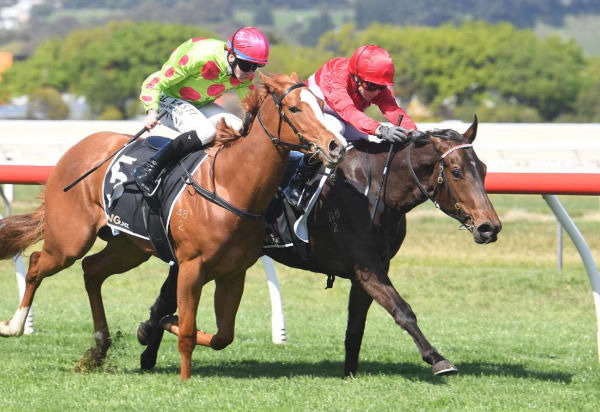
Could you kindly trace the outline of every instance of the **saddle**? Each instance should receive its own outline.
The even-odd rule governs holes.
[[[112,230],[112,235],[117,235],[122,232],[145,239],[151,242],[158,255],[163,261],[176,263],[168,229],[174,205],[185,189],[188,176],[194,173],[206,158],[207,154],[203,151],[194,152],[187,156],[178,163],[167,168],[160,177],[156,194],[151,198],[144,197],[132,177],[133,169],[141,165],[157,151],[169,142],[168,138],[157,136],[151,136],[144,140],[138,140],[127,146],[115,156],[104,177],[103,186],[103,192],[104,210],[107,217],[107,224]]]

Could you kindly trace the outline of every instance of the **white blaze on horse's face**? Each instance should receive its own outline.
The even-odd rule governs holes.
[[[344,137],[338,132],[334,130],[327,126],[328,125],[325,117],[320,105],[319,105],[316,97],[310,90],[303,89],[300,94],[301,101],[305,102],[311,107],[317,119],[330,131],[334,134],[339,141],[343,143],[345,148],[347,143]]]
[[[311,107],[317,118],[319,120],[322,122],[324,121],[324,115],[322,111],[314,94],[308,90],[302,89],[300,94],[301,100],[306,103]]]

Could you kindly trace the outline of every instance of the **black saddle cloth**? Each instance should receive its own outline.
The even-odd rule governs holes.
[[[116,155],[106,173],[103,184],[103,192],[104,208],[108,221],[108,226],[113,230],[113,234],[122,232],[142,238],[150,240],[161,259],[167,262],[176,262],[168,229],[175,202],[181,195],[185,189],[186,183],[186,171],[193,174],[205,159],[207,154],[203,151],[195,152],[189,155],[176,164],[166,169],[160,178],[158,188],[155,195],[150,199],[144,197],[132,177],[133,169],[143,164],[158,150],[171,140],[166,137],[152,136],[146,139],[140,139],[126,147]]]

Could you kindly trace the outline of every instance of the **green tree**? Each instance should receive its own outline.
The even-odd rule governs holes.
[[[156,23],[135,24],[131,23],[112,23],[107,26],[73,32],[64,40],[56,39],[50,40],[38,47],[30,59],[13,65],[3,76],[2,84],[12,96],[27,94],[32,90],[44,86],[50,86],[62,92],[70,92],[85,97],[94,114],[99,115],[110,105],[116,106],[123,116],[127,116],[128,104],[138,96],[141,83],[149,75],[160,68],[173,49],[188,38],[215,36],[207,30],[194,26],[169,25]]]
[[[350,56],[355,48],[363,44],[377,44],[387,49],[393,57],[396,66],[395,92],[398,97],[408,101],[414,94],[434,109],[447,111],[458,105],[473,102],[477,104],[486,94],[498,94],[505,102],[535,107],[544,120],[552,120],[562,112],[572,110],[577,95],[582,85],[581,72],[585,64],[582,52],[572,41],[563,41],[556,37],[540,40],[530,30],[519,30],[509,23],[495,24],[473,22],[459,26],[445,25],[439,28],[417,27],[400,27],[375,24],[363,31],[349,34],[350,30],[346,28],[337,33],[330,32],[323,36],[318,46],[337,50],[342,55]]]
[[[583,84],[578,94],[572,112],[560,117],[559,121],[570,122],[600,122],[600,59],[597,58],[590,61],[582,74]]]
[[[49,87],[42,87],[32,91],[29,95],[26,117],[29,119],[41,120],[45,119],[54,120],[62,120],[67,118],[69,114],[69,108],[62,98],[61,94],[56,89]]]
[[[269,73],[281,73],[290,74],[295,71],[302,80],[306,80],[313,73],[327,60],[334,57],[333,53],[302,46],[292,46],[285,44],[273,45],[270,52],[269,63],[262,71]]]
[[[437,26],[450,23],[460,24],[469,21],[482,20],[490,23],[509,22],[518,27],[533,27],[539,20],[554,25],[561,25],[565,16],[571,14],[581,14],[600,13],[600,2],[588,0],[457,0],[450,1],[446,0],[372,0],[368,2],[353,2],[355,21],[359,28],[365,28],[374,23],[402,25],[418,25]]]

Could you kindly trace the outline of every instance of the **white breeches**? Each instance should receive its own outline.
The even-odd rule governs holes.
[[[223,117],[229,126],[236,130],[240,129],[242,125],[242,120],[215,103],[212,103],[199,108],[184,100],[172,98],[162,94],[160,101],[160,110],[166,110],[167,114],[161,120],[164,125],[170,128],[182,133],[195,130],[202,143],[206,144],[210,142],[215,138],[216,132],[216,125]]]

